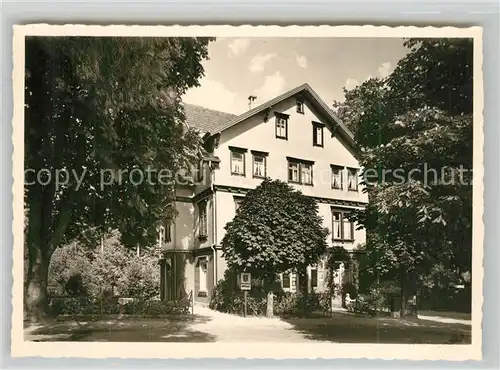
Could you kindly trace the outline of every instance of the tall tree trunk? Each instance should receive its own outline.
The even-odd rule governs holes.
[[[49,314],[48,295],[47,286],[48,270],[50,261],[50,257],[43,251],[43,247],[36,245],[30,245],[28,273],[25,302],[26,312],[27,319],[31,322],[39,322],[45,320]]]
[[[267,294],[267,303],[266,316],[270,318],[274,316],[273,308],[274,302],[274,295],[272,290],[269,290]]]
[[[29,216],[29,220],[27,236],[28,262],[27,277],[25,291],[25,306],[27,319],[31,322],[37,322],[42,321],[48,317],[48,296],[47,287],[48,271],[51,254],[50,245],[46,244],[48,241],[47,224],[42,217],[43,213],[43,209],[40,202],[33,202],[28,211]]]
[[[401,279],[400,298],[400,317],[404,317],[406,314],[406,313],[407,293],[405,287],[405,278],[403,278]]]

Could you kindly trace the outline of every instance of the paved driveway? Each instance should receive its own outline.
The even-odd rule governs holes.
[[[314,340],[308,339],[303,335],[294,329],[292,325],[278,318],[254,317],[255,316],[243,317],[218,312],[197,304],[194,308],[194,314],[210,318],[209,320],[194,324],[191,328],[191,330],[208,333],[214,337],[215,341],[230,342],[315,342]]]

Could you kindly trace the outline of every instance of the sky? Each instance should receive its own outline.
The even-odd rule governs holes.
[[[248,109],[248,95],[257,96],[253,106],[259,105],[272,98],[304,83],[308,83],[330,107],[335,100],[343,101],[344,97],[342,88],[352,89],[370,77],[386,76],[392,72],[398,62],[408,51],[403,45],[403,40],[396,38],[220,38],[209,44],[209,60],[204,61],[205,76],[200,80],[200,86],[189,90],[183,97],[184,102],[234,114],[241,114]]]

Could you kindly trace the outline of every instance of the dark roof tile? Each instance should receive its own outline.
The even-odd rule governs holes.
[[[188,127],[198,129],[203,134],[208,132],[212,134],[217,132],[229,122],[234,119],[236,115],[224,112],[214,110],[191,104],[184,103],[184,109],[186,117],[186,122]]]

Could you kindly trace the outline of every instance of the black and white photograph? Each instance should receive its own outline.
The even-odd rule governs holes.
[[[281,347],[279,356],[318,357],[366,356],[367,344],[374,345],[371,357],[441,359],[447,356],[471,360],[481,355],[483,208],[481,28],[331,27],[269,27],[269,34],[252,27],[111,27],[63,26],[18,26],[14,54],[14,305],[12,337],[21,353],[29,348],[31,357],[43,345],[62,356],[114,348],[117,357],[152,356],[152,348],[165,358],[180,356],[176,349],[191,348],[184,357],[231,356],[253,346],[251,357],[272,357],[273,346]],[[321,348],[325,355],[316,355],[313,348]],[[210,353],[211,344],[221,349]]]

